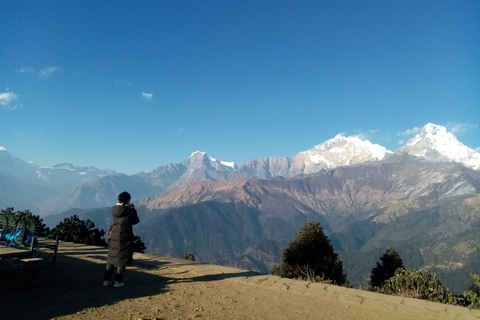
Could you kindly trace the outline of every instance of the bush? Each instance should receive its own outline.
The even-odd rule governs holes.
[[[52,235],[58,235],[60,240],[70,242],[81,243],[90,245],[105,246],[106,242],[104,237],[105,233],[103,230],[99,230],[95,228],[95,224],[89,219],[85,221],[81,219],[76,215],[69,218],[66,218],[52,230]]]
[[[196,259],[194,255],[195,254],[189,253],[183,253],[181,256],[182,259],[193,261],[196,261]]]
[[[144,253],[145,253],[146,247],[145,245],[139,236],[134,236],[133,251],[133,252]]]
[[[346,277],[344,273],[342,264],[330,243],[330,240],[324,234],[323,229],[319,222],[307,222],[300,230],[297,236],[283,252],[281,265],[274,267],[271,272],[272,274],[287,278],[302,279],[314,282],[327,282],[342,285],[346,283]]]
[[[458,300],[452,292],[442,286],[439,280],[437,280],[435,274],[428,274],[424,271],[418,270],[399,269],[395,272],[394,276],[387,280],[383,286],[375,288],[377,292],[391,295],[395,295],[426,300],[430,301],[456,305],[458,304]]]
[[[480,276],[473,273],[472,277],[474,281],[474,284],[470,286],[468,290],[464,292],[461,298],[462,302],[461,304],[467,307],[476,309],[480,309]]]

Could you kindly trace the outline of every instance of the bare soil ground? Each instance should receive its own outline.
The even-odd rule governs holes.
[[[124,278],[126,286],[122,288],[103,287],[102,282],[106,253],[104,248],[61,243],[57,267],[53,269],[48,265],[41,271],[39,284],[22,288],[4,288],[0,285],[2,296],[0,300],[0,319],[122,319],[301,319],[368,319],[377,320],[429,319],[420,314],[405,313],[351,303],[335,301],[280,289],[265,287],[232,280],[245,275],[241,272],[221,275],[200,275],[191,271],[180,270],[170,263],[159,261],[153,262],[136,258],[135,266],[128,268]]]

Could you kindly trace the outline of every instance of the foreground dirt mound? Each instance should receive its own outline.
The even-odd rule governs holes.
[[[128,268],[125,278],[126,286],[122,288],[102,287],[102,282],[106,253],[104,248],[79,245],[68,243],[61,243],[56,269],[52,269],[50,265],[45,265],[40,275],[40,281],[27,288],[5,288],[0,284],[3,294],[1,300],[1,320],[14,319],[219,319],[388,319],[396,320],[411,319],[480,319],[480,313],[467,309],[422,301],[381,295],[357,290],[280,278],[272,276],[259,276],[251,272],[225,267],[191,263],[185,260],[136,254],[134,267]]]

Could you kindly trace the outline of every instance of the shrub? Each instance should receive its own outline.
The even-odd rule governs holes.
[[[471,285],[468,290],[464,292],[461,298],[462,302],[462,306],[463,305],[467,307],[476,309],[480,309],[480,276],[475,274],[471,275],[475,283]]]
[[[133,251],[136,252],[141,253],[145,253],[146,247],[145,245],[139,236],[134,236]]]
[[[452,292],[442,286],[435,274],[428,274],[422,270],[397,269],[393,277],[387,280],[383,286],[375,288],[377,292],[391,295],[395,295],[420,299],[454,305],[458,304],[458,300]]]
[[[182,259],[193,261],[196,261],[196,259],[194,255],[195,254],[189,253],[183,253],[181,256]]]
[[[81,219],[76,215],[69,218],[66,218],[52,230],[52,235],[58,235],[60,240],[69,242],[82,243],[90,245],[105,246],[106,244],[104,237],[105,233],[103,230],[99,230],[95,228],[95,224],[89,219],[85,221]]]
[[[346,277],[344,273],[342,264],[330,243],[330,240],[324,234],[323,229],[319,222],[307,222],[300,230],[297,236],[284,251],[282,255],[282,263],[272,269],[271,273],[282,277],[303,279],[314,282],[330,282],[338,285],[342,285],[346,283]]]

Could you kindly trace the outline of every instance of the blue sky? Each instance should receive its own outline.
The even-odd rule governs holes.
[[[429,122],[446,126],[465,144],[474,149],[480,146],[480,1],[122,1],[19,1],[1,0],[0,5],[0,145],[17,157],[43,165],[62,162],[108,168],[129,174],[152,170],[161,165],[181,162],[194,151],[201,150],[220,160],[242,163],[253,158],[292,156],[334,137],[338,133],[357,135],[394,151],[418,129]]]

